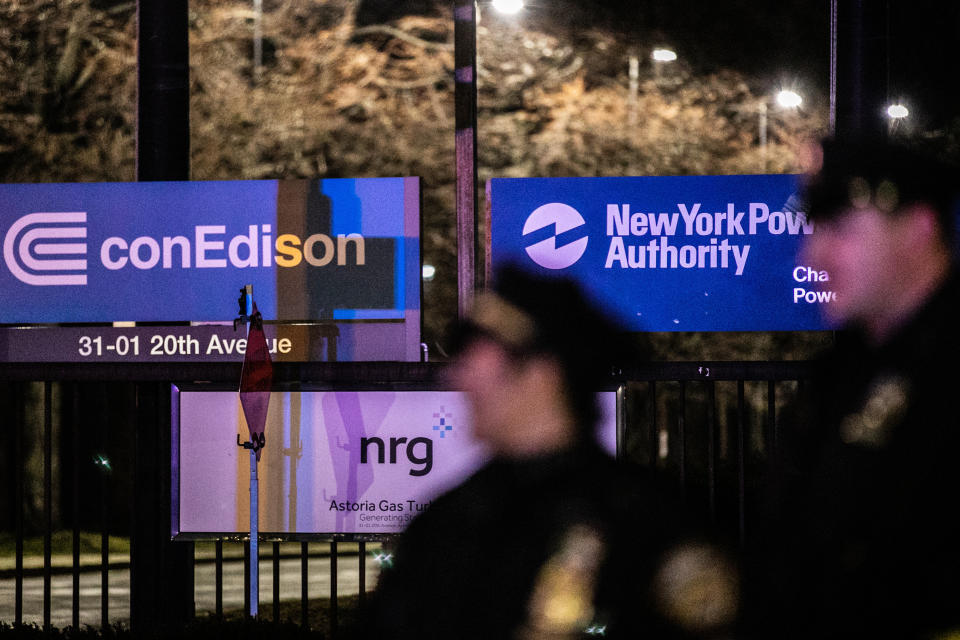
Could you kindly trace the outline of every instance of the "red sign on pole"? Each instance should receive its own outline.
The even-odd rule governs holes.
[[[240,388],[240,400],[250,433],[250,439],[259,462],[262,448],[265,444],[264,432],[272,383],[273,371],[272,363],[262,325],[262,317],[254,302],[248,332],[247,345],[242,370]]]

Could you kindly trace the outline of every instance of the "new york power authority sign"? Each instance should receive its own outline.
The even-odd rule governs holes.
[[[836,299],[829,287],[829,275],[803,263],[798,254],[804,237],[814,232],[798,198],[796,176],[766,175],[756,176],[525,179],[495,179],[491,181],[492,257],[494,267],[509,261],[543,273],[562,273],[578,279],[595,299],[634,331],[812,330],[825,328],[818,307]]]

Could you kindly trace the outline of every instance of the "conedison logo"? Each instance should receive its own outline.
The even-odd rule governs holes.
[[[3,255],[8,269],[16,278],[25,283],[38,286],[63,285],[87,285],[86,242],[71,242],[71,240],[87,239],[86,212],[38,212],[25,215],[16,221],[8,230],[3,242]],[[64,259],[68,255],[73,259]]]
[[[146,270],[197,269],[294,268],[304,263],[310,267],[366,266],[365,238],[359,233],[337,234],[335,238],[319,232],[303,239],[293,234],[282,234],[274,238],[271,224],[246,225],[246,233],[230,236],[226,225],[196,225],[185,235],[141,236],[133,238],[114,236],[90,239],[92,262],[88,271],[87,212],[43,212],[24,215],[10,226],[3,240],[3,256],[10,273],[24,283],[35,286],[64,285],[87,285],[89,275],[96,280],[108,272],[126,269]]]
[[[586,249],[589,237],[585,236],[557,247],[557,239],[559,235],[584,225],[585,221],[578,211],[566,204],[556,202],[543,205],[534,210],[526,220],[522,232],[524,236],[549,226],[554,225],[554,235],[526,247],[526,251],[532,260],[542,267],[550,269],[563,269],[571,266],[581,258]]]

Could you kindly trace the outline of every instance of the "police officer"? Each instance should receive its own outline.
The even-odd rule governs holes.
[[[876,638],[929,638],[960,631],[960,528],[955,512],[959,490],[960,417],[954,372],[960,359],[957,313],[960,292],[952,254],[952,233],[958,182],[955,170],[912,148],[889,142],[848,140],[823,144],[819,170],[810,177],[806,189],[807,213],[816,225],[801,255],[805,263],[830,275],[823,287],[836,293],[836,300],[825,305],[826,318],[839,328],[835,347],[820,363],[811,398],[813,412],[803,429],[795,433],[784,463],[785,477],[775,498],[776,525],[758,544],[748,579],[748,621],[759,637]]]
[[[737,603],[735,576],[716,548],[688,540],[676,513],[653,487],[603,453],[593,437],[597,419],[596,390],[609,385],[611,365],[617,358],[629,358],[613,326],[589,306],[571,280],[534,276],[512,267],[499,272],[494,289],[478,296],[468,320],[459,330],[460,355],[451,373],[456,386],[466,391],[471,404],[473,435],[490,450],[490,462],[460,486],[435,500],[405,531],[395,551],[393,567],[383,570],[368,620],[367,636],[376,638],[471,639],[618,637],[701,637],[720,630],[731,621]]]

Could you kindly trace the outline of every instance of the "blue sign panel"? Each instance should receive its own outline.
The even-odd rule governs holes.
[[[0,265],[0,324],[135,321],[228,321],[236,314],[239,289],[250,283],[259,308],[266,319],[286,321],[415,321],[419,338],[419,186],[417,178],[323,180],[0,185],[0,235],[3,261]]]
[[[798,205],[796,176],[762,175],[758,176],[491,179],[491,250],[493,267],[510,261],[545,274],[566,274],[580,281],[591,295],[632,331],[764,331],[824,329],[819,307],[835,298],[825,274],[801,265],[797,256],[802,238],[814,229]]]

